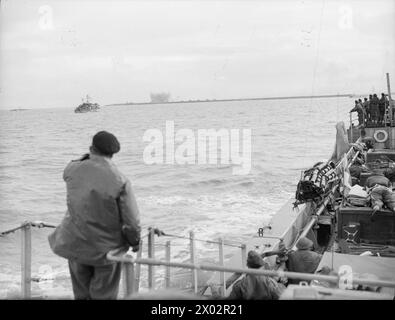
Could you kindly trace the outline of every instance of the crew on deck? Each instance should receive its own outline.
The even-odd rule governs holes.
[[[382,209],[384,205],[389,209],[395,213],[395,194],[392,190],[392,184],[388,178],[384,176],[380,169],[375,169],[370,177],[366,180],[365,187],[370,191],[370,195],[373,209],[371,216],[373,217],[376,212]]]
[[[281,283],[277,282],[274,278],[267,276],[262,275],[246,274],[243,278],[235,283],[229,296],[228,299],[233,300],[278,300],[280,296],[285,288]],[[247,261],[247,267],[255,269],[268,269],[268,265],[264,262],[262,258],[257,252],[253,251],[249,251]]]
[[[358,113],[358,126],[384,126],[386,121],[386,116],[389,106],[389,101],[387,95],[381,92],[381,99],[378,98],[377,94],[373,94],[369,95],[369,99],[365,97],[363,102],[361,99],[355,100],[355,104],[354,108],[349,111]],[[393,117],[394,120],[394,114]]]
[[[383,125],[384,125],[384,121],[386,109],[386,100],[384,92],[383,94],[382,92],[380,100],[378,102],[379,109],[379,113],[380,117],[379,118],[379,122]]]
[[[370,108],[372,116],[372,120],[373,124],[379,124],[379,120],[380,116],[379,111],[379,106],[378,101],[379,101],[376,94],[372,94],[374,95],[370,98]]]
[[[386,177],[384,175],[380,169],[374,169],[371,176],[366,179],[365,185],[367,188],[371,188],[377,185],[379,185],[387,187],[391,187],[391,183],[389,179]]]
[[[365,125],[364,124],[365,113],[361,103],[357,100],[355,100],[355,105],[353,109],[349,112],[357,112],[358,116],[358,118],[359,126]]]
[[[312,250],[313,248],[313,242],[309,239],[305,237],[301,237],[296,245],[297,250],[289,253],[287,263],[287,269],[292,272],[313,273],[315,272],[321,260],[322,255]],[[289,279],[288,282],[290,284],[297,284],[301,281],[297,279]]]
[[[365,143],[367,150],[372,149],[374,148],[375,140],[373,137],[369,136],[366,135],[366,131],[363,129],[362,128],[360,135],[362,144],[363,143]]]
[[[362,104],[362,106],[365,112],[366,116],[365,121],[365,126],[369,121],[370,123],[370,113],[369,102],[367,98],[365,96],[364,101]]]
[[[110,300],[117,299],[121,274],[121,263],[109,261],[105,255],[111,250],[122,248],[126,250],[131,247],[133,252],[137,252],[140,248],[140,215],[136,200],[129,179],[119,171],[112,160],[113,155],[120,151],[120,143],[114,135],[105,131],[100,131],[94,135],[90,149],[90,153],[70,162],[65,169],[63,177],[67,188],[67,212],[61,223],[49,237],[50,246],[54,253],[68,260],[71,281],[75,299],[82,300],[101,299]]]

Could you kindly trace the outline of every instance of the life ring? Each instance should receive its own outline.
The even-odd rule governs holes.
[[[375,140],[379,143],[383,143],[383,142],[387,141],[388,137],[388,135],[387,131],[383,130],[377,130],[376,132],[375,130],[374,136]],[[380,134],[383,134],[383,138],[381,139],[378,138],[379,133]]]

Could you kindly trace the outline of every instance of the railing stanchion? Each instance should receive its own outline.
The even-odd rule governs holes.
[[[165,286],[166,288],[170,288],[171,269],[170,267],[171,266],[166,266],[165,279]],[[170,241],[168,241],[166,242],[165,251],[165,258],[167,262],[170,262],[171,258],[171,252]]]
[[[21,281],[22,297],[25,299],[31,299],[31,226],[27,223],[21,230]]]
[[[194,236],[194,232],[192,230],[190,233],[190,250],[191,260],[191,264],[195,265],[196,261],[196,253]],[[192,283],[194,290],[195,293],[199,292],[198,291],[198,282],[197,271],[196,269],[192,269]]]
[[[219,263],[221,267],[224,267],[224,242],[222,238],[220,238],[219,241]],[[225,272],[220,272],[220,282],[222,290],[221,289],[221,294],[222,296],[226,296],[226,285],[225,276]]]
[[[136,264],[135,269],[135,292],[138,292],[139,290],[140,279],[141,271],[141,266],[140,264]],[[138,252],[137,253],[137,259],[140,259],[142,255],[143,247],[143,239],[141,239],[140,242],[140,248]]]
[[[241,261],[242,267],[243,269],[246,265],[247,249],[246,244],[242,244],[241,247]]]
[[[135,292],[135,280],[134,263],[122,263],[122,266],[124,278],[124,289],[125,297],[127,297]]]
[[[154,229],[150,228],[149,230],[148,239],[148,258],[154,259],[155,257],[155,250],[154,243],[155,239],[154,238]],[[148,267],[148,285],[150,289],[153,289],[154,287],[154,266],[150,265]]]

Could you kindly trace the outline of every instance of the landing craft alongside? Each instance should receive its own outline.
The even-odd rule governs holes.
[[[327,281],[317,280],[309,280],[309,275],[301,275],[304,285],[289,285],[283,294],[281,299],[393,299],[395,295],[395,204],[395,192],[387,205],[375,212],[370,204],[371,198],[363,188],[368,177],[378,170],[389,178],[394,190],[395,174],[395,104],[391,97],[388,73],[387,75],[389,106],[386,111],[384,124],[380,125],[367,123],[363,127],[354,125],[350,115],[350,128],[346,130],[343,122],[336,124],[337,133],[335,149],[329,161],[318,163],[303,173],[296,192],[295,199],[288,202],[274,215],[268,226],[257,229],[257,235],[247,245],[247,250],[258,250],[270,265],[271,269],[279,271],[279,280],[287,268],[287,253],[296,249],[296,244],[301,237],[308,237],[314,244],[314,250],[323,256],[316,270],[318,278],[322,275],[330,276]],[[212,294],[223,288],[220,273],[216,273],[204,289],[206,294]],[[227,264],[238,268],[243,267],[241,253],[236,253]],[[232,286],[242,274],[234,273],[226,279],[226,292],[230,292]],[[270,255],[284,247],[283,254]],[[375,139],[373,148],[366,142]]]

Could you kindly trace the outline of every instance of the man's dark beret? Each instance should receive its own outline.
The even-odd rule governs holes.
[[[120,151],[120,146],[119,142],[116,137],[112,134],[106,131],[100,131],[94,135],[92,142],[92,146],[99,152],[104,155],[110,155],[110,156]]]

